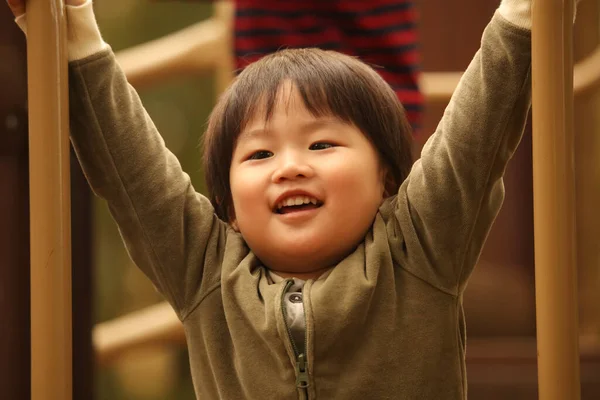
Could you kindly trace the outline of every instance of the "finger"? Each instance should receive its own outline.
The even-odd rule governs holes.
[[[25,0],[7,0],[8,5],[15,17],[25,14]]]

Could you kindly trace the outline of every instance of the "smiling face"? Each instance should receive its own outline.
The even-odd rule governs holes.
[[[308,278],[317,276],[326,268],[333,266],[347,255],[361,242],[371,225],[383,199],[384,189],[384,173],[377,152],[372,144],[358,128],[332,116],[315,116],[307,110],[297,90],[292,84],[284,83],[277,97],[273,112],[267,121],[260,112],[246,124],[237,141],[230,168],[230,188],[235,212],[234,223],[249,246],[264,264],[281,275]]]

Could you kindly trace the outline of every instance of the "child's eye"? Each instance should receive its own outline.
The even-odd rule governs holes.
[[[330,143],[324,142],[318,142],[313,144],[308,148],[311,150],[323,150],[331,148],[335,146],[335,145]]]
[[[269,151],[263,150],[259,150],[250,155],[251,156],[247,159],[250,160],[256,160],[268,158],[273,156],[273,153]]]

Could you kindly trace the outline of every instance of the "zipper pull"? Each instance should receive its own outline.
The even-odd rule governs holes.
[[[298,357],[296,364],[296,386],[299,388],[307,388],[309,385],[308,364],[303,353],[301,353]]]

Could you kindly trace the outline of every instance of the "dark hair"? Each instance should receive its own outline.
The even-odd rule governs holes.
[[[411,149],[412,133],[405,111],[393,90],[372,68],[357,59],[337,52],[310,48],[306,49],[287,49],[266,56],[245,68],[226,91],[221,96],[209,118],[207,130],[204,136],[204,172],[210,200],[220,218],[230,223],[234,216],[230,185],[230,165],[238,137],[245,126],[258,110],[264,110],[266,122],[272,115],[280,88],[284,82],[291,82],[298,90],[308,111],[316,116],[334,116],[355,126],[364,133],[376,149],[387,172],[385,187],[387,194],[395,194],[407,176],[412,165]]]

